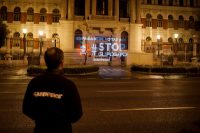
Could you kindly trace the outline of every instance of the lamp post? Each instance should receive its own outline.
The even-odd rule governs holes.
[[[160,35],[157,35],[157,43],[158,55],[158,59],[160,55]]]
[[[23,39],[24,51],[23,56],[25,59],[26,53],[26,39],[27,29],[23,28],[25,29],[22,29],[23,35],[24,35]]]
[[[174,35],[175,40],[174,51],[175,57],[177,57],[177,51],[178,39],[177,41],[178,37],[178,34],[176,32]]]
[[[39,56],[41,56],[42,52],[43,41],[42,38],[44,34],[44,32],[43,31],[39,31],[39,45],[40,49]]]

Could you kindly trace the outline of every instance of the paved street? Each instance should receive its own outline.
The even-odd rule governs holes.
[[[161,79],[131,79],[117,80],[109,79],[105,80],[99,79],[74,79],[79,89],[82,100],[84,111],[84,115],[80,121],[74,125],[74,133],[186,133],[186,131],[193,133],[200,133],[200,88],[199,90],[200,83],[198,78],[188,79],[175,79],[171,80]],[[34,125],[32,121],[21,113],[21,109],[24,92],[28,82],[29,82],[30,78],[19,79],[15,78],[0,78],[0,133],[31,133]]]

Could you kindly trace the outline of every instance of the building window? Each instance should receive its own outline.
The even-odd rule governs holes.
[[[152,18],[151,14],[147,14],[146,17],[146,27],[152,27]]]
[[[52,47],[56,47],[60,48],[60,42],[59,35],[56,33],[55,32],[52,36]]]
[[[27,35],[27,39],[33,39],[33,33],[30,33],[30,31]]]
[[[120,15],[119,13],[120,18],[128,18],[129,16],[129,4],[128,0],[120,0],[119,3],[120,1],[119,5],[120,4],[119,9]]]
[[[173,0],[169,0],[169,6],[173,6]]]
[[[194,0],[190,0],[190,7],[194,7]]]
[[[163,16],[162,15],[158,15],[157,18],[157,27],[163,27]]]
[[[184,19],[182,15],[180,16],[179,17],[178,24],[179,28],[184,28]]]
[[[162,5],[162,3],[163,5],[162,0],[158,0],[158,5]]]
[[[12,47],[17,48],[15,47],[20,48],[20,33],[19,32],[15,32],[13,35],[13,42]]]
[[[46,22],[46,20],[47,10],[44,8],[43,7],[40,11],[40,22]]]
[[[194,18],[195,17],[191,16],[189,18],[189,28],[194,28],[195,22],[194,23]]]
[[[121,45],[122,49],[123,50],[128,50],[128,33],[125,31],[124,30],[121,34],[121,43],[122,47]]]
[[[179,6],[184,6],[184,4],[183,0],[179,0]]]
[[[83,39],[82,34],[83,34],[81,30],[80,31],[79,29],[75,31],[74,44],[74,48],[81,48],[81,47],[83,44]]]
[[[184,42],[183,38],[179,38],[178,41],[178,51],[184,51]]]
[[[8,20],[7,19],[7,7],[3,6],[2,8],[1,6],[0,15],[0,19],[4,21]]]
[[[84,16],[85,14],[85,0],[75,0],[75,15],[78,16]]]
[[[169,15],[168,18],[168,26],[169,28],[173,28],[174,26],[173,16],[171,15]]]
[[[152,0],[147,0],[147,4],[152,4]]]
[[[20,21],[21,19],[21,9],[18,7],[17,6],[14,10],[14,21]]]
[[[60,18],[60,11],[58,9],[54,9],[53,12],[53,21],[54,23],[58,23]]]
[[[34,44],[33,33],[29,32],[27,35],[27,52],[28,54],[33,53]]]
[[[170,38],[169,36],[168,41],[170,44],[173,44],[173,40],[171,36]]]
[[[96,14],[99,15],[108,15],[108,0],[97,0],[96,10]]]
[[[27,21],[29,22],[33,22],[34,20],[34,9],[32,8],[28,8],[27,13]]]
[[[193,38],[190,38],[189,40],[188,51],[193,51],[193,45],[194,41]]]

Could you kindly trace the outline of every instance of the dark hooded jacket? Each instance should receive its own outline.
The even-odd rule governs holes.
[[[23,103],[23,113],[35,121],[35,133],[71,133],[72,131],[72,126],[71,124],[77,121],[81,118],[82,114],[82,107],[80,98],[76,85],[70,80],[66,78],[57,71],[50,71],[52,72],[47,72],[43,74],[32,79],[28,85],[25,95]]]

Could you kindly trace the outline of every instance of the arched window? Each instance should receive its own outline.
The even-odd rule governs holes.
[[[146,41],[151,41],[152,40],[150,36],[149,35],[146,39]]]
[[[195,17],[191,16],[189,18],[189,28],[194,28],[195,23],[194,18]]]
[[[184,42],[183,38],[179,38],[178,41],[178,51],[184,51]]]
[[[150,53],[154,51],[155,49],[155,47],[150,44],[152,44],[152,40],[150,36],[146,37],[146,39],[144,47],[144,51],[148,53]]]
[[[146,27],[151,27],[152,25],[152,18],[151,14],[147,14],[146,17]]]
[[[162,0],[158,0],[158,5],[162,5],[162,3],[163,5]]]
[[[12,47],[16,48],[20,48],[20,33],[19,32],[15,32],[13,35],[13,42]]]
[[[74,48],[80,48],[81,47],[83,43],[83,39],[82,34],[83,34],[81,30],[80,31],[79,29],[75,31],[74,44]]]
[[[53,12],[53,21],[54,23],[58,23],[61,15],[60,16],[60,11],[58,9],[54,9]]]
[[[193,38],[190,38],[189,40],[189,44],[188,49],[189,51],[193,51],[193,45],[194,41]]]
[[[168,41],[171,45],[173,42],[173,41],[172,37],[170,37],[169,36]]]
[[[33,39],[33,33],[29,32],[27,35],[27,39]]]
[[[127,0],[120,0],[119,3],[120,1],[119,6],[119,14],[120,18],[128,18],[129,16],[129,1]]]
[[[8,20],[7,19],[7,7],[3,6],[2,8],[1,6],[0,15],[0,19],[4,21]]]
[[[124,31],[121,33],[121,49],[124,50],[128,50],[128,32]]]
[[[21,19],[21,9],[18,7],[17,6],[14,10],[14,21],[20,21]]]
[[[173,17],[174,16],[170,15],[168,17],[168,26],[169,28],[173,28],[174,26],[174,22]]]
[[[47,10],[44,8],[43,7],[40,11],[40,22],[46,22],[46,20]]]
[[[75,15],[78,16],[84,16],[85,14],[85,0],[75,0]]]
[[[147,4],[152,4],[152,0],[147,0]]]
[[[184,19],[182,15],[180,16],[179,17],[178,24],[179,28],[184,28]]]
[[[52,36],[52,46],[55,47],[59,47],[60,49],[60,39],[58,34],[56,33],[55,32]]]
[[[28,54],[33,53],[34,45],[33,33],[29,32],[27,35],[27,52]]]
[[[34,20],[34,9],[32,8],[28,8],[27,13],[27,21],[29,22],[33,22]]]
[[[159,14],[157,17],[157,27],[163,27],[163,16]]]

